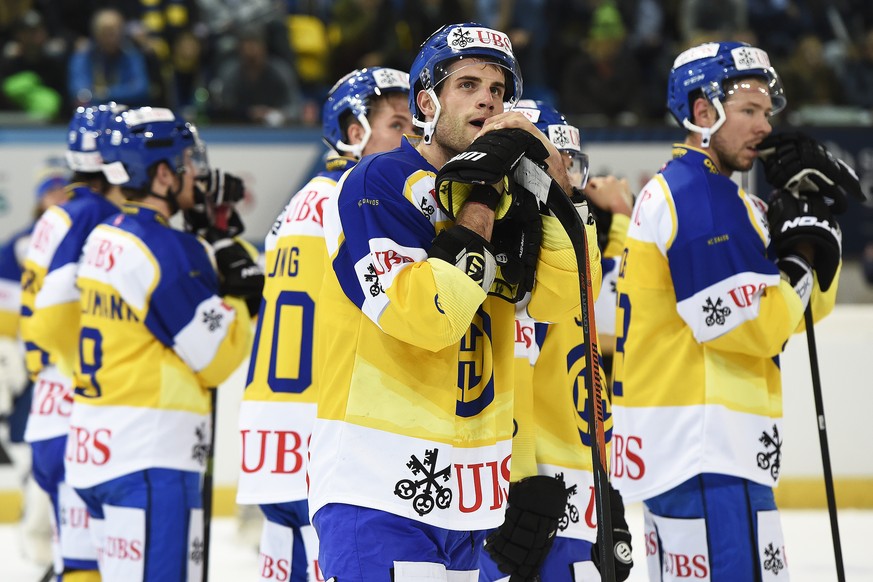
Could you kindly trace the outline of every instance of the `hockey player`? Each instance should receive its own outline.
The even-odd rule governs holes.
[[[786,102],[779,80],[764,51],[736,41],[698,45],[678,55],[670,74],[667,103],[672,114],[688,132],[684,143],[674,145],[673,159],[640,191],[632,215],[618,277],[617,342],[613,382],[615,434],[612,477],[627,501],[644,500],[645,533],[650,579],[775,580],[785,576],[784,542],[773,492],[779,476],[782,416],[781,379],[778,356],[793,333],[803,329],[803,311],[809,303],[816,319],[827,315],[834,305],[840,261],[840,232],[821,197],[799,201],[783,190],[774,192],[768,206],[729,179],[735,171],[749,171],[759,154],[756,149],[771,132],[770,116],[782,110]]]
[[[33,383],[29,381],[24,359],[24,351],[19,332],[21,300],[21,279],[25,257],[35,222],[47,208],[66,200],[69,175],[64,161],[64,168],[50,165],[40,174],[35,191],[34,222],[15,234],[0,247],[0,421],[8,424],[8,433],[4,433],[2,445],[9,453],[17,475],[24,484],[24,510],[21,522],[23,538],[22,550],[27,557],[36,562],[52,563],[50,516],[51,508],[49,499],[31,476],[31,448],[23,442],[33,391]]]
[[[21,335],[27,349],[27,367],[36,384],[24,439],[32,445],[34,478],[52,499],[58,544],[55,560],[55,572],[65,580],[97,580],[97,549],[93,541],[86,506],[65,480],[64,457],[72,398],[72,378],[77,349],[77,334],[79,315],[78,292],[75,285],[76,271],[81,251],[87,234],[105,218],[117,212],[122,201],[121,192],[103,180],[97,142],[108,118],[117,106],[113,105],[79,108],[71,120],[68,135],[67,163],[74,173],[67,202],[50,208],[42,215],[34,228],[27,251],[22,279]]]
[[[308,516],[306,475],[309,437],[315,417],[318,384],[313,374],[313,317],[325,269],[329,266],[322,225],[322,209],[334,192],[339,177],[363,156],[398,147],[403,133],[412,133],[411,116],[407,105],[409,88],[408,74],[394,69],[377,67],[356,70],[339,80],[329,92],[323,111],[323,138],[332,150],[324,170],[302,187],[279,216],[265,241],[267,276],[246,388],[240,410],[242,458],[237,500],[239,504],[259,504],[266,518],[261,538],[259,571],[262,581],[278,577],[295,582],[323,580],[317,570],[318,542]]]
[[[68,481],[86,502],[91,516],[103,520],[100,571],[104,581],[201,580],[203,531],[201,484],[210,438],[210,398],[207,387],[220,385],[239,365],[250,349],[251,321],[245,298],[260,295],[263,279],[248,253],[237,242],[225,241],[215,253],[216,271],[210,246],[192,234],[172,229],[167,222],[175,212],[193,207],[195,178],[204,174],[198,163],[202,154],[190,125],[167,109],[146,107],[126,111],[112,118],[102,152],[104,172],[110,182],[120,186],[127,200],[123,210],[95,228],[86,240],[76,281],[80,291],[81,318],[75,396],[66,456]]]
[[[560,479],[566,486],[568,498],[554,541],[538,571],[540,579],[557,582],[590,581],[600,580],[600,575],[592,561],[597,521],[594,511],[593,480],[589,437],[587,427],[589,406],[587,402],[583,379],[587,369],[582,343],[581,317],[579,313],[550,324],[535,322],[525,315],[517,316],[516,357],[517,378],[515,416],[518,429],[513,438],[512,482],[534,474],[546,475]],[[547,136],[561,153],[572,180],[573,198],[584,221],[589,222],[589,202],[593,202],[602,217],[614,209],[619,213],[630,214],[630,196],[625,182],[611,177],[588,179],[588,158],[581,151],[580,133],[552,106],[542,101],[522,100],[513,109],[524,114]],[[611,498],[614,541],[629,542],[621,498],[614,492]],[[501,572],[488,554],[483,554],[480,564],[482,581],[508,580],[507,573]],[[518,463],[528,456],[517,441],[528,433],[532,433],[535,461],[532,469]],[[524,366],[530,369],[531,398],[527,406],[518,406],[519,392],[523,392]],[[623,242],[622,219],[617,219],[609,232],[613,248]],[[625,580],[632,564],[616,559],[617,580]],[[615,296],[602,287],[596,305]],[[605,275],[613,260],[604,256],[601,263]],[[606,419],[609,424],[608,404]]]
[[[324,208],[324,228],[331,262],[319,298],[315,367],[320,385],[318,410],[310,447],[310,510],[320,543],[319,562],[325,577],[343,581],[475,580],[485,531],[503,523],[510,466],[513,396],[514,304],[492,295],[496,257],[510,251],[489,243],[495,223],[542,226],[542,243],[533,247],[536,284],[528,307],[532,315],[545,319],[561,317],[579,308],[578,297],[561,292],[579,280],[571,242],[552,216],[539,216],[534,200],[504,187],[504,177],[522,154],[546,161],[554,179],[568,192],[570,182],[558,151],[522,114],[504,111],[503,100],[513,104],[521,95],[521,77],[506,34],[472,23],[444,26],[426,40],[411,67],[409,108],[423,137],[404,139],[399,149],[365,158],[340,180],[338,197]],[[546,528],[532,533],[538,543],[551,532]],[[536,498],[555,497],[554,486]],[[595,244],[591,264],[599,274]],[[525,208],[507,216],[516,203]],[[564,491],[556,493],[563,507]]]

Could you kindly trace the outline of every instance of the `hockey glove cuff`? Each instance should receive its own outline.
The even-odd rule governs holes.
[[[776,190],[771,196],[768,209],[768,218],[773,248],[777,257],[782,257],[795,253],[799,243],[807,243],[813,246],[815,251],[812,267],[816,272],[822,291],[827,291],[832,283],[841,260],[841,230],[826,204],[821,198],[804,196],[798,198],[785,191]]]
[[[622,582],[627,579],[633,566],[631,536],[625,516],[625,511],[622,496],[610,484],[609,488],[612,529],[614,569],[616,582]],[[600,570],[600,554],[598,541],[591,548],[591,558],[595,566]]]
[[[215,257],[221,281],[219,294],[240,297],[245,300],[251,316],[255,316],[259,310],[265,279],[263,271],[254,260],[241,243],[229,239],[223,239],[215,242]]]
[[[516,304],[529,292],[533,289],[538,258],[543,235],[542,220],[537,202],[533,196],[524,196],[516,200],[517,207],[506,220],[495,224],[491,240],[497,265],[496,277],[488,293]]]
[[[429,258],[437,258],[456,266],[487,292],[494,281],[497,267],[493,248],[489,242],[478,234],[458,224],[440,232],[434,240],[428,254]]]

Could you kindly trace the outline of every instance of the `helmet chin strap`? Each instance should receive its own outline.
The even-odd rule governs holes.
[[[181,173],[177,172],[176,176],[179,176],[180,181],[180,185],[179,189],[174,191],[171,187],[168,187],[167,194],[163,195],[155,193],[152,189],[148,190],[150,195],[162,200],[168,204],[171,216],[177,213],[180,209],[178,201],[178,196],[180,195],[182,187],[181,182],[182,182]]]
[[[369,140],[372,134],[372,129],[365,115],[361,114],[355,117],[364,129],[364,135],[360,143],[356,144],[348,144],[342,141],[338,141],[337,145],[337,149],[352,156],[357,159],[362,158],[362,152]]]
[[[423,128],[423,139],[425,144],[431,144],[436,124],[439,118],[441,110],[441,105],[435,92],[432,88],[426,90],[427,94],[431,97],[435,107],[435,112],[432,120],[423,122],[418,120],[413,117],[413,125]]]
[[[718,97],[714,97],[711,102],[716,111],[718,116],[716,122],[710,127],[703,127],[693,124],[687,117],[683,122],[683,126],[690,131],[700,133],[702,137],[701,144],[701,148],[708,148],[710,144],[712,136],[726,121],[726,116],[723,105]]]

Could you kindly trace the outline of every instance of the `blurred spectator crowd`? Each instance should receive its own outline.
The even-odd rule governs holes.
[[[422,41],[441,24],[473,20],[509,33],[522,67],[525,97],[549,99],[579,125],[662,125],[666,122],[665,83],[674,56],[685,48],[707,40],[743,40],[767,50],[785,85],[788,100],[787,121],[799,124],[817,122],[870,124],[873,117],[873,2],[865,0],[516,0],[1,0],[0,5],[0,109],[34,121],[66,122],[75,106],[112,100],[130,105],[166,105],[201,123],[254,123],[270,126],[317,125],[324,96],[334,81],[356,67],[379,65],[407,70]]]

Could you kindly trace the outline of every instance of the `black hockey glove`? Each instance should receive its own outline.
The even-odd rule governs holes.
[[[823,197],[834,215],[844,213],[847,207],[847,198],[853,197],[860,201],[865,199],[858,177],[854,170],[842,161],[831,154],[822,144],[800,132],[786,132],[770,135],[759,144],[758,148],[767,180],[774,188],[787,190],[796,195],[802,193],[810,194],[815,193]]]
[[[536,269],[542,238],[542,221],[536,199],[532,196],[521,196],[513,202],[515,206],[507,219],[494,225],[491,241],[497,265],[496,277],[488,293],[499,297],[515,304],[533,289]]]
[[[628,578],[633,565],[631,537],[625,515],[625,511],[621,495],[610,483],[609,488],[612,528],[614,569],[616,582],[622,582]],[[598,541],[591,548],[591,558],[595,566],[600,570],[600,554]]]
[[[548,151],[538,138],[523,129],[511,128],[492,131],[480,136],[463,152],[455,156],[442,167],[436,177],[435,186],[439,207],[454,221],[464,202],[473,201],[482,203],[495,211],[495,220],[499,221],[505,218],[511,209],[513,193],[509,187],[499,194],[492,186],[511,174],[521,157],[525,155],[533,161],[542,162],[548,157]]]
[[[183,212],[186,231],[194,233],[212,243],[224,238],[232,238],[244,232],[244,226],[240,217],[233,205],[244,197],[244,185],[242,180],[230,174],[215,169],[204,178],[198,180],[195,186],[195,206]]]
[[[243,298],[246,302],[250,315],[255,316],[259,310],[265,279],[263,271],[240,243],[229,239],[221,239],[215,243],[215,257],[220,279],[220,292],[222,296],[229,295]]]
[[[560,518],[564,515],[568,499],[568,492],[562,479],[539,475],[526,478],[510,485],[505,522],[487,537],[485,549],[501,571],[512,576],[512,580],[536,580],[540,568],[547,556],[558,530]]]
[[[443,260],[455,266],[462,271],[487,292],[494,281],[496,273],[496,264],[493,248],[489,242],[478,234],[460,225],[456,225],[440,232],[434,240],[428,253],[429,257]]]
[[[815,255],[812,266],[817,274],[821,289],[826,292],[832,283],[839,265],[841,256],[841,230],[825,202],[817,196],[797,198],[788,192],[776,189],[769,200],[768,217],[772,247],[777,257],[783,258],[789,255],[797,255],[796,248],[799,243],[808,243],[814,247]]]

